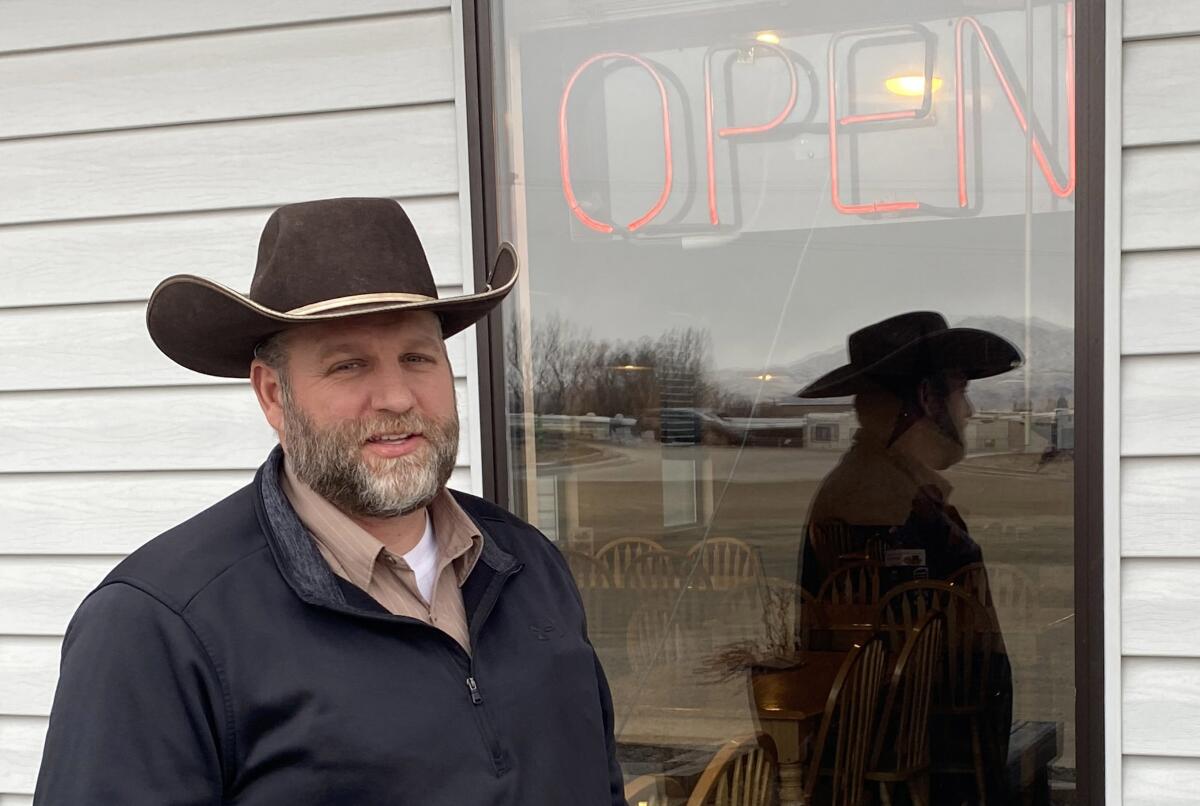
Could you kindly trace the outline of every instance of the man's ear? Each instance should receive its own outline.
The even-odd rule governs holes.
[[[258,359],[254,359],[251,365],[250,372],[250,382],[266,419],[282,440],[283,436],[284,415],[283,400],[283,387],[279,372]]]
[[[930,417],[944,409],[944,398],[939,392],[932,380],[924,377],[918,384],[916,391],[916,401],[920,414],[926,417]]]

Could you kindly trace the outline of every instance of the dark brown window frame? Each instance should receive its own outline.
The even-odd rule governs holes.
[[[1074,514],[1075,520],[1075,663],[1078,802],[1090,806],[1102,806],[1105,801],[1104,537],[1104,406],[1105,48],[1105,0],[1076,0],[1076,57],[1077,131],[1088,133],[1077,142],[1078,163],[1075,208],[1075,347],[1076,417]],[[497,187],[495,155],[491,0],[462,0],[473,261],[476,288],[486,283],[487,259],[497,248],[498,224],[494,192]],[[502,506],[508,507],[508,460],[505,436],[507,432],[501,312],[497,310],[477,327],[482,471],[484,496]]]

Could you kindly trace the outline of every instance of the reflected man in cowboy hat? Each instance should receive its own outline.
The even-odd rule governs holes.
[[[821,483],[810,509],[800,567],[801,586],[814,595],[838,568],[854,562],[880,563],[881,595],[901,584],[922,580],[960,579],[956,572],[973,574],[979,591],[988,589],[982,553],[957,509],[950,502],[952,486],[941,473],[965,458],[965,427],[974,410],[966,392],[970,381],[1002,374],[1022,365],[1018,348],[997,334],[970,328],[951,328],[939,313],[911,311],[865,327],[848,336],[850,362],[816,379],[797,394],[803,398],[838,398],[852,395],[859,428],[847,453]],[[988,764],[986,801],[1003,804],[1006,754],[1011,719],[1012,679],[991,602],[987,600],[988,619],[994,623],[997,654],[987,696],[990,740],[982,750]],[[934,778],[934,803],[974,803],[986,799],[975,782]],[[970,735],[957,736],[953,724],[940,742],[935,730],[933,749],[935,767],[955,756],[954,749],[971,746]],[[967,758],[964,768],[970,773],[972,762]]]
[[[150,542],[121,563],[82,603],[68,630],[35,802],[41,806],[110,802],[130,806],[173,804],[504,804],[523,803],[624,804],[608,686],[586,634],[579,596],[562,556],[538,531],[489,502],[445,488],[458,457],[459,428],[454,382],[444,340],[489,312],[512,288],[518,272],[512,247],[502,246],[486,288],[477,294],[439,298],[422,246],[402,206],[386,199],[335,199],[284,206],[271,215],[261,238],[256,271],[248,295],[191,274],[167,278],[153,293],[147,312],[150,335],[165,354],[188,369],[215,376],[248,379],[279,442],[250,485]]]

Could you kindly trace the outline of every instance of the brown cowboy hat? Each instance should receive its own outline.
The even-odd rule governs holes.
[[[1017,347],[997,334],[973,328],[951,328],[943,316],[935,312],[908,312],[862,328],[848,337],[850,363],[825,374],[796,394],[803,398],[825,398],[846,396],[869,390],[881,382],[923,378],[937,371],[955,371],[963,373],[969,381],[1001,374],[1021,365],[1024,359]]]
[[[440,317],[444,337],[457,333],[486,315],[514,286],[519,268],[512,245],[502,243],[484,291],[440,300],[424,250],[408,216],[395,200],[375,198],[340,198],[286,205],[276,210],[267,221],[260,240],[257,263],[248,295],[205,278],[182,273],[163,280],[152,293],[147,310],[147,327],[154,342],[169,358],[194,371],[222,377],[247,377],[256,346],[272,334],[291,327],[387,311],[430,310]]]

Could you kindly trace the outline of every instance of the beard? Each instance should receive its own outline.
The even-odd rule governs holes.
[[[450,417],[440,420],[411,413],[341,421],[326,427],[318,427],[285,393],[283,397],[284,429],[288,457],[298,478],[346,514],[366,518],[389,518],[404,515],[426,506],[437,496],[449,479],[457,460],[459,425],[456,410]],[[372,435],[381,433],[420,433],[428,444],[409,454],[390,458],[365,455],[362,447]]]

